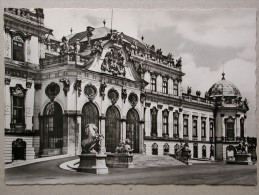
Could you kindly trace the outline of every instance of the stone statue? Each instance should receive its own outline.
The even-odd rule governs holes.
[[[243,139],[245,140],[240,141],[239,145],[235,147],[235,150],[237,154],[243,154],[241,153],[246,154],[248,153],[248,144],[246,138]]]
[[[125,143],[121,141],[120,141],[118,146],[116,147],[115,152],[115,153],[120,154],[130,154],[134,151],[133,150],[132,148],[131,150],[130,141],[131,140],[127,139],[126,138]]]
[[[69,46],[67,38],[64,36],[62,37],[61,50],[61,55],[63,55],[69,53]]]
[[[176,61],[176,67],[181,67],[182,65],[182,58],[181,57],[177,60]]]
[[[103,135],[98,133],[98,129],[94,124],[90,123],[91,124],[87,124],[85,128],[86,137],[83,139],[81,144],[82,148],[82,154],[83,154],[94,153],[92,154],[100,153],[101,150],[100,141],[104,138]]]

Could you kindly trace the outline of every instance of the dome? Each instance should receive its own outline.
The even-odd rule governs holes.
[[[225,80],[225,75],[223,71],[222,76],[222,80],[221,80],[217,82],[210,88],[208,92],[210,97],[216,96],[225,96],[223,97],[232,96],[241,97],[241,94],[239,90],[234,84],[229,81]]]

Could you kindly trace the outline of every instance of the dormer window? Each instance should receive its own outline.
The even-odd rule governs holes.
[[[24,52],[24,42],[21,37],[17,36],[16,35],[13,39],[13,60],[24,62],[25,61]]]

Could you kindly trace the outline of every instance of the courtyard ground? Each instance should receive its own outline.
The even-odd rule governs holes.
[[[64,162],[78,158],[79,157],[68,157],[70,158],[57,159],[43,162],[39,162],[18,167],[10,168],[5,170],[5,176],[6,184],[16,185],[27,184],[191,184],[189,185],[198,184],[209,184],[222,185],[226,184],[243,185],[256,185],[257,181],[257,172],[256,165],[228,165],[223,163],[201,164],[195,164],[191,166],[154,167],[140,168],[133,168],[129,169],[125,168],[109,168],[109,174],[105,175],[97,175],[88,173],[74,172],[68,171],[60,168],[59,165]]]

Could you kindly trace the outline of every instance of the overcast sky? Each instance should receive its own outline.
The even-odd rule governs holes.
[[[197,89],[201,91],[203,96],[205,92],[216,82],[220,80],[224,64],[225,78],[235,84],[239,89],[242,96],[248,99],[250,109],[248,113],[248,129],[247,136],[256,136],[255,113],[256,103],[255,99],[256,95],[255,85],[256,81],[255,73],[256,51],[255,53],[256,33],[256,9],[220,9],[202,10],[198,9],[194,10],[131,10],[113,9],[113,29],[138,39],[143,35],[145,44],[154,44],[157,48],[161,48],[164,54],[172,53],[176,57],[182,56],[183,62],[183,71],[186,75],[183,78],[183,91],[186,91],[187,86],[191,86],[194,94]],[[55,37],[60,39],[62,36],[70,34],[70,29],[73,28],[73,33],[84,31],[88,25],[95,28],[103,26],[103,21],[105,18],[107,27],[111,27],[111,9],[98,9],[94,10],[84,9],[45,9],[45,25],[53,29]]]

